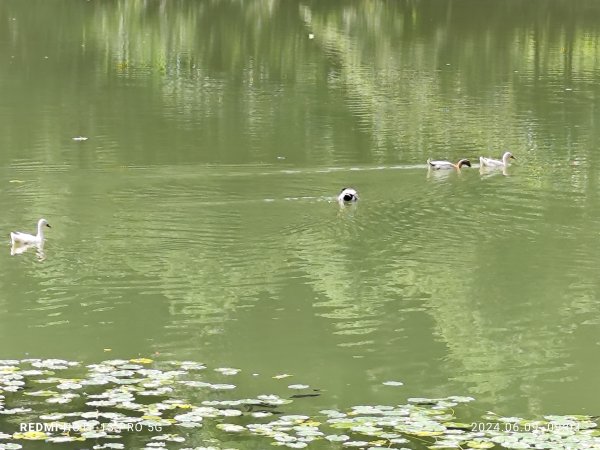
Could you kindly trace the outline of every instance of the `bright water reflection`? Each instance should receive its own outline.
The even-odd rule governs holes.
[[[93,361],[137,355],[199,360],[267,376],[286,372],[326,393],[312,402],[314,408],[390,401],[394,397],[474,395],[482,407],[508,414],[584,413],[595,411],[599,395],[590,388],[597,370],[598,326],[598,245],[597,158],[595,48],[600,29],[564,1],[548,2],[537,9],[514,2],[473,9],[478,2],[365,3],[345,5],[279,2],[90,2],[75,6],[7,1],[0,4],[0,19],[11,26],[0,31],[0,56],[10,62],[0,75],[7,98],[1,106],[0,231],[21,228],[45,216],[53,223],[41,262],[33,250],[11,257],[8,243],[0,259],[0,353],[6,357],[47,356]],[[506,171],[427,172],[425,159],[497,156],[510,148],[519,160]],[[356,186],[362,197],[358,205],[340,208],[334,198],[342,186]],[[575,36],[555,24],[565,15],[583,20]],[[402,380],[405,386],[392,392],[383,381]],[[492,20],[482,29],[473,12]],[[42,31],[56,38],[41,42]]]

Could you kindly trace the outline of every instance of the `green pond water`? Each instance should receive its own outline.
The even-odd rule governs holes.
[[[58,358],[81,363],[73,377],[83,376],[86,365],[114,359],[148,358],[158,362],[189,361],[205,363],[215,381],[235,383],[237,398],[263,394],[294,395],[287,385],[306,384],[311,395],[279,408],[282,413],[319,416],[319,410],[345,410],[358,405],[404,405],[410,397],[474,397],[457,415],[458,422],[481,421],[486,411],[532,419],[551,414],[599,415],[600,343],[600,4],[595,1],[307,1],[143,1],[5,0],[0,3],[0,219],[0,359]],[[33,232],[40,217],[50,222],[44,247],[11,256],[10,230]],[[270,448],[269,440],[237,434],[229,441],[218,432],[212,445],[239,449]],[[453,160],[470,157],[473,167],[457,171],[427,171],[427,158]],[[507,170],[480,171],[479,156],[499,157],[509,149],[517,158]],[[334,198],[344,186],[357,188],[361,200],[342,208]],[[14,433],[21,419],[0,415],[0,432]],[[226,399],[223,393],[186,393],[186,400]],[[219,366],[242,369],[238,375],[213,375]],[[128,448],[142,448],[142,435],[128,436]],[[46,442],[19,442],[26,448],[46,448]],[[341,444],[320,442],[314,448],[341,448]],[[410,442],[405,448],[424,449],[428,443]],[[194,446],[171,442],[167,448]],[[42,413],[55,407],[41,402]]]

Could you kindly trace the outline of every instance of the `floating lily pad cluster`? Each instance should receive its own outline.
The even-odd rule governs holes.
[[[405,449],[525,448],[538,449],[600,449],[600,437],[596,422],[587,416],[549,416],[537,421],[486,414],[474,423],[459,423],[454,414],[459,405],[473,401],[470,397],[450,397],[439,399],[409,399],[405,405],[372,405],[356,406],[344,411],[331,409],[302,414],[286,414],[286,408],[299,394],[284,396],[264,394],[251,398],[234,398],[236,385],[229,383],[207,381],[213,376],[219,378],[236,376],[240,369],[218,368],[211,371],[198,362],[157,362],[144,358],[127,360],[109,360],[83,367],[80,363],[55,359],[0,360],[0,431],[0,450],[25,448],[26,441],[41,441],[55,444],[82,441],[95,450],[127,448],[128,437],[135,436],[146,450],[157,449],[217,450],[231,447],[218,443],[235,442],[235,448],[244,448],[244,439],[263,439],[273,445],[291,448],[305,448],[314,445],[320,448]],[[286,387],[295,392],[309,389],[309,385],[291,384]],[[286,374],[272,376],[276,381],[291,376]],[[210,441],[199,437],[200,430],[211,437]],[[385,382],[391,386],[402,386],[401,382]]]

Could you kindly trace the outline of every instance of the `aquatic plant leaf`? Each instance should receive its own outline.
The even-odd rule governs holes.
[[[46,442],[59,443],[68,442],[81,441],[85,441],[84,437],[73,436],[67,435],[65,436],[52,436],[45,439]]]
[[[300,423],[310,419],[310,416],[304,415],[284,415],[279,418],[280,421],[287,421],[291,423]]]
[[[153,362],[153,360],[148,358],[133,358],[135,359],[130,359],[129,361],[135,364],[149,364]],[[123,365],[127,363],[122,364]]]
[[[217,428],[223,431],[230,432],[238,433],[241,432],[246,431],[246,428],[242,426],[233,424],[228,424],[225,423],[221,424],[217,424]]]
[[[59,395],[59,393],[55,391],[45,390],[41,390],[39,391],[27,392],[23,395],[42,397],[47,397]]]
[[[236,386],[232,384],[214,384],[210,385],[210,388],[214,390],[231,390],[236,388]]]
[[[350,422],[346,421],[342,422],[335,422],[327,421],[331,423],[331,428],[342,429],[349,429],[353,428],[356,424],[355,422]]]
[[[66,382],[61,383],[56,386],[57,389],[65,390],[74,389],[80,389],[82,386],[82,384],[76,382],[68,381],[64,381]]]
[[[320,410],[319,413],[325,415],[329,417],[334,418],[346,417],[346,414],[340,412],[336,410]]]
[[[290,448],[303,448],[307,447],[308,444],[304,442],[289,442],[284,445]]]
[[[439,436],[443,435],[443,432],[441,431],[436,431],[422,430],[418,430],[420,431],[415,431],[410,434],[412,434],[416,436],[424,437],[429,436]]]
[[[14,433],[12,437],[13,437],[13,439],[38,440],[44,440],[49,437],[48,436],[45,432],[39,431],[25,431],[27,432],[19,433]]]
[[[153,440],[164,441],[179,442],[184,442],[185,438],[179,435],[175,434],[162,434],[164,435],[155,436],[150,439]]]
[[[473,426],[474,425],[469,423],[449,422],[442,422],[443,426],[449,429],[471,430]]]
[[[116,406],[119,402],[118,398],[114,400],[98,400],[86,402],[87,406],[100,407],[107,407]]]
[[[347,441],[343,443],[342,446],[347,447],[365,447],[369,445],[369,443],[365,441]]]
[[[470,441],[466,441],[466,445],[468,448],[477,449],[487,449],[495,447],[495,443],[487,441],[481,440],[474,440]]]
[[[178,426],[186,428],[198,428],[202,427],[202,423],[198,422],[186,421],[182,421],[177,424]]]
[[[33,410],[30,408],[26,408],[20,407],[22,408],[2,409],[0,409],[0,414],[5,415],[13,415],[27,413],[31,412]]]
[[[329,435],[325,436],[325,439],[331,442],[342,442],[350,440],[350,437],[346,435],[342,434],[343,435]]]
[[[219,415],[226,417],[232,417],[241,416],[242,414],[243,413],[239,410],[233,409],[227,409],[223,410],[220,410]]]

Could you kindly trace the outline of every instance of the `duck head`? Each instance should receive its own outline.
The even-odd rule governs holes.
[[[511,159],[516,160],[516,159],[512,154],[512,153],[508,151],[504,153],[503,158],[502,158],[505,164],[507,163],[509,159]]]
[[[44,226],[51,228],[51,227],[47,220],[43,218],[38,221],[38,228],[40,228],[40,229]]]
[[[352,188],[343,188],[338,196],[338,200],[341,202],[353,202],[358,200],[358,195],[356,190]]]

